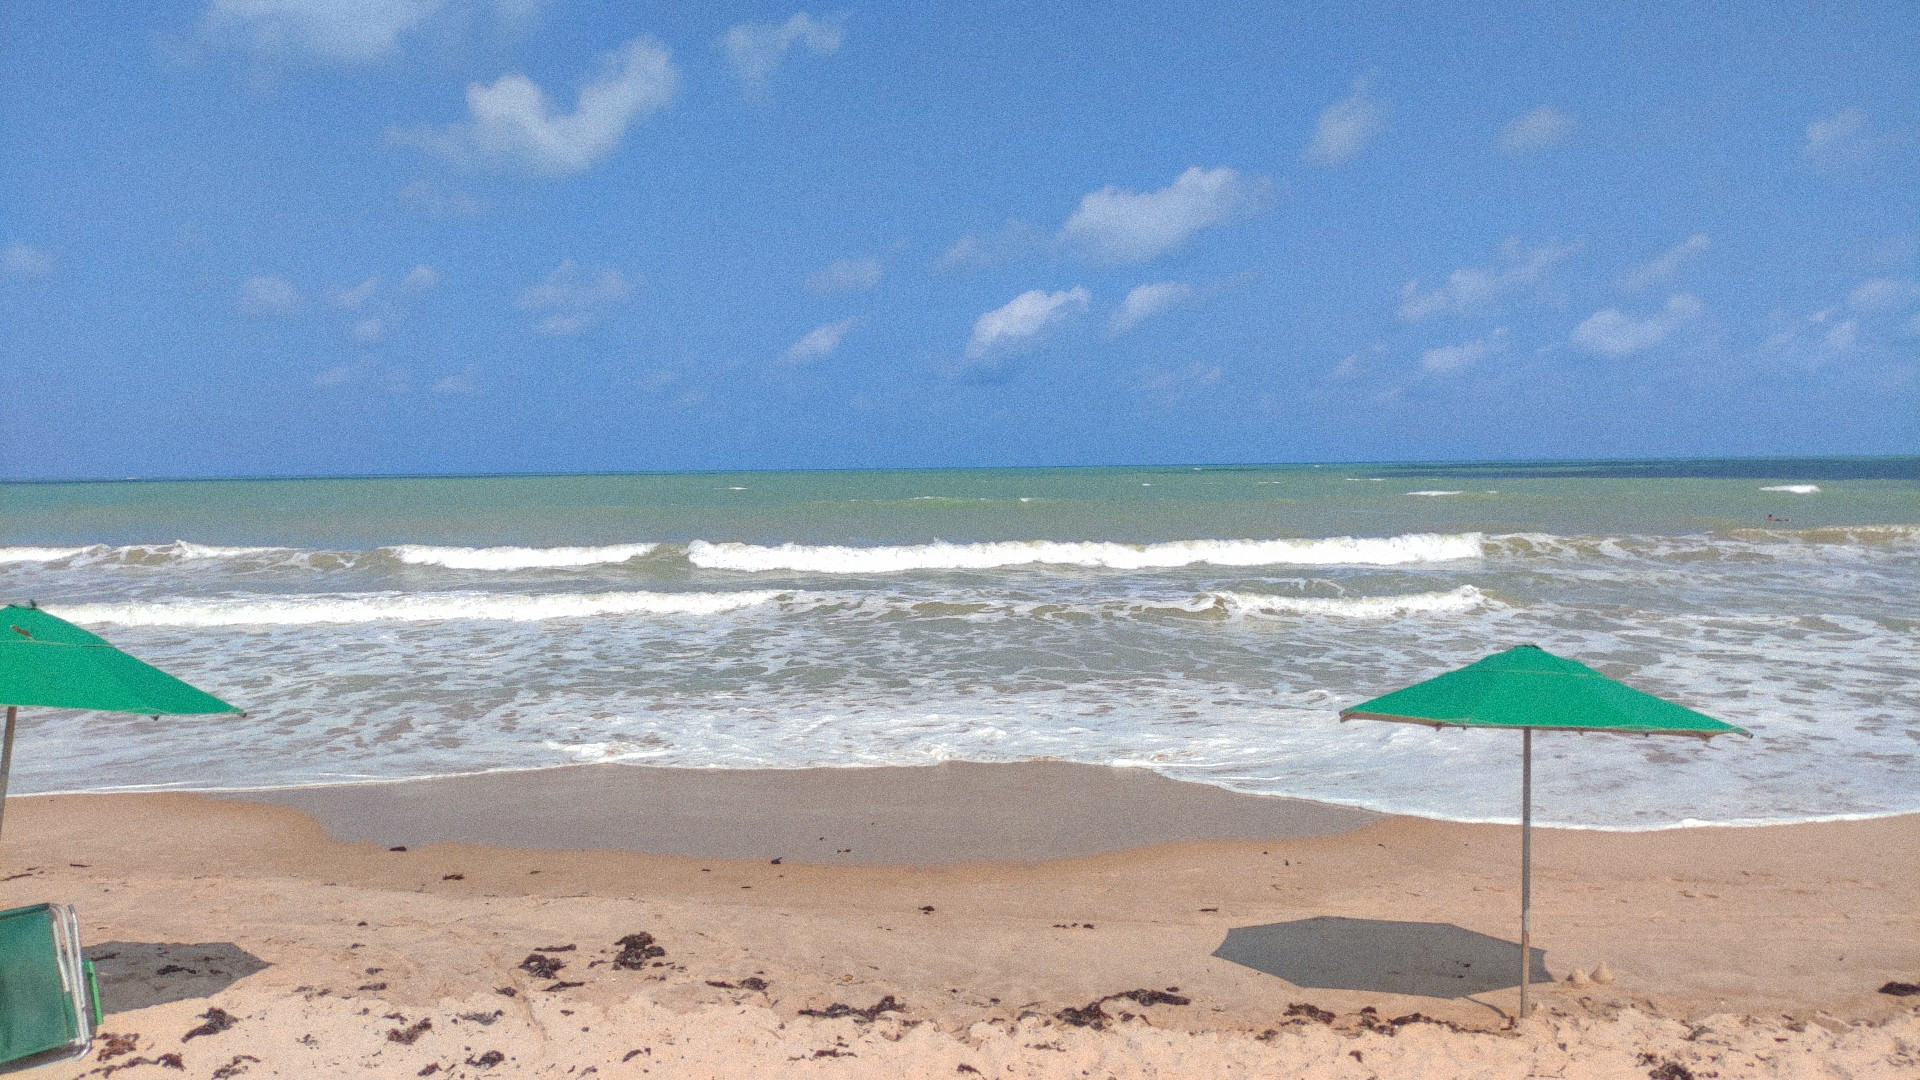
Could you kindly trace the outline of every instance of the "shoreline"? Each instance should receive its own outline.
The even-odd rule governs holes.
[[[682,776],[697,787],[709,782],[759,782],[774,788],[793,775],[856,775],[885,772],[907,775],[919,770],[1061,769],[1071,774],[1096,772],[1142,774],[1185,788],[1208,789],[1230,799],[1288,805],[1308,818],[1317,809],[1330,821],[1348,813],[1372,818],[1406,818],[1448,825],[1518,827],[1518,818],[1453,817],[1322,798],[1244,791],[1201,780],[1180,779],[1143,765],[1096,765],[1051,758],[1010,761],[949,760],[923,765],[849,765],[752,767],[652,765],[634,762],[582,762],[502,767],[463,772],[395,777],[368,777],[254,786],[129,787],[10,792],[11,800],[71,797],[180,794],[259,802],[303,808],[324,806],[333,810],[357,802],[411,802],[420,796],[410,791],[405,797],[355,799],[355,793],[391,789],[392,796],[408,790],[502,787],[511,789],[540,776],[562,777],[574,771],[615,771]],[[1534,830],[1631,835],[1706,829],[1740,830],[1885,820],[1920,816],[1920,807],[1912,809],[1828,813],[1793,818],[1716,821],[1692,819],[1647,826],[1622,826],[1543,821],[1536,806]],[[1288,811],[1275,809],[1270,816],[1285,819]],[[1257,819],[1264,815],[1249,808],[1246,816]],[[1199,839],[1228,839],[1232,836],[1195,836]]]

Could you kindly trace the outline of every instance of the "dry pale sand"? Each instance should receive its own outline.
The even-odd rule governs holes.
[[[64,900],[78,905],[111,1013],[92,1057],[46,1075],[192,1076],[778,1076],[1881,1077],[1920,1075],[1920,998],[1877,993],[1885,982],[1920,980],[1920,819],[1634,834],[1536,832],[1535,940],[1554,983],[1534,988],[1542,1010],[1516,1034],[1500,1030],[1516,1001],[1511,987],[1451,998],[1306,987],[1213,954],[1221,950],[1274,969],[1299,959],[1266,936],[1333,927],[1248,929],[1321,917],[1443,924],[1511,940],[1517,912],[1517,830],[1396,818],[1341,820],[1339,810],[1255,799],[1243,810],[1181,785],[1067,765],[855,772],[679,775],[674,785],[711,779],[728,813],[649,821],[641,810],[598,809],[600,827],[625,821],[625,850],[563,850],[420,841],[422,837],[483,836],[505,809],[537,818],[593,798],[617,800],[619,779],[561,770],[542,775],[549,797],[529,797],[526,777],[347,795],[303,793],[322,818],[289,807],[181,794],[32,797],[8,802],[1,903]],[[1517,952],[1448,930],[1380,926],[1367,931],[1388,955],[1369,959],[1338,935],[1331,973],[1370,986],[1420,973],[1423,949],[1517,961]],[[788,833],[840,821],[852,844],[898,844],[924,865],[829,865],[856,852],[794,852],[777,864],[737,846],[755,814]],[[1130,826],[1160,819],[1195,797],[1242,837],[1125,848]],[[1073,1026],[1062,1011],[1134,989],[1176,994],[1187,1005],[1109,997],[1095,1026]],[[615,966],[618,940],[643,932],[665,951],[635,971]],[[845,815],[876,784],[908,796],[890,836],[880,806]],[[571,846],[564,821],[515,825],[519,842]],[[1011,854],[1104,851],[1043,861],[943,862],[940,853]],[[1037,795],[1024,822],[1013,791],[1074,791],[1084,807]],[[645,850],[699,850],[703,820],[732,860]],[[981,837],[940,848],[969,816],[997,823]],[[536,950],[566,966],[544,977],[519,967]],[[1613,981],[1577,984],[1566,977],[1605,962]],[[873,1018],[806,1016],[889,1004]],[[1045,841],[1048,820],[1082,839]]]

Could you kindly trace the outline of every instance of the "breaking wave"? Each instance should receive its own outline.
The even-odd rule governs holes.
[[[545,548],[507,546],[478,548],[417,545],[401,545],[382,549],[403,563],[414,565],[432,565],[455,569],[478,570],[514,570],[536,568],[565,568],[623,563],[650,554],[659,546],[653,542],[617,545],[549,547]]]
[[[343,594],[292,596],[276,599],[219,599],[146,603],[84,604],[61,607],[58,614],[74,622],[132,626],[272,626],[359,623],[384,621],[419,622],[456,620],[529,621],[609,615],[714,615],[763,604],[785,594],[775,591],[687,592],[628,591],[585,594],[499,594],[472,592],[430,594]]]
[[[1482,591],[1471,585],[1463,585],[1452,590],[1394,595],[1326,597],[1291,596],[1227,591],[1210,593],[1196,610],[1219,609],[1232,614],[1317,616],[1368,619],[1387,618],[1405,615],[1455,613],[1474,609],[1492,602]]]
[[[1254,540],[1192,540],[1139,545],[1103,542],[1009,541],[958,544],[945,542],[867,547],[784,544],[778,546],[694,541],[687,548],[687,559],[699,568],[750,572],[793,571],[829,574],[893,573],[917,570],[975,570],[1026,565],[1048,565],[1131,570],[1207,565],[1244,567],[1278,565],[1395,565],[1469,559],[1481,556],[1483,536],[1478,533],[1458,534],[1408,534],[1394,537]]]

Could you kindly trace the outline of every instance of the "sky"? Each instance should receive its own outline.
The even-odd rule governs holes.
[[[1920,453],[1920,4],[1176,4],[614,5],[535,0],[230,0],[112,5],[0,2],[0,478],[46,478]]]

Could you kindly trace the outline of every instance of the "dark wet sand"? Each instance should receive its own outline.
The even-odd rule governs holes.
[[[774,859],[798,863],[928,865],[997,861],[1033,861],[1091,855],[1192,840],[1282,840],[1334,835],[1381,819],[1377,813],[1307,801],[1232,793],[1206,785],[1175,781],[1144,770],[1048,762],[1001,764],[951,763],[930,766],[780,770],[697,770],[621,765],[587,765],[405,782],[355,784],[235,794],[226,797],[288,806],[316,816],[333,839],[405,846],[441,842],[556,850],[606,849],[710,858]]]

